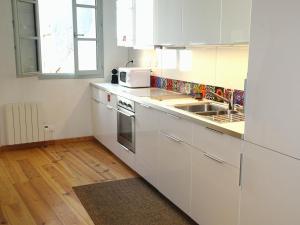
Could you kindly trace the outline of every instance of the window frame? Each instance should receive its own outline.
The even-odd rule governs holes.
[[[30,77],[37,76],[41,75],[41,47],[40,40],[39,19],[38,0],[12,0],[13,15],[13,19],[14,37],[15,49],[16,67],[17,77]],[[32,4],[34,5],[35,15],[34,14],[35,20],[35,24],[36,36],[21,36],[20,31],[20,26],[19,13],[18,2],[23,2],[27,3]],[[29,40],[35,40],[37,41],[36,52],[37,50],[36,57],[38,70],[35,72],[24,72],[22,68],[22,63],[21,50],[22,46],[21,41],[22,39]]]
[[[13,12],[14,35],[15,37],[15,46],[17,77],[30,77],[37,76],[41,79],[77,79],[100,78],[104,78],[104,65],[103,27],[103,0],[95,0],[95,6],[79,4],[76,3],[76,0],[72,0],[73,26],[74,48],[74,62],[75,70],[74,74],[72,73],[42,73],[42,63],[40,31],[39,11],[38,4],[38,0],[12,0]],[[21,53],[21,46],[20,42],[21,38],[19,30],[19,14],[17,4],[19,2],[26,2],[30,3],[35,4],[35,21],[36,31],[38,36],[37,40],[38,44],[37,49],[37,60],[39,71],[35,73],[23,73],[21,64],[22,60]],[[90,8],[95,8],[95,14],[96,38],[91,39],[83,38],[81,39],[86,40],[84,39],[96,41],[96,57],[97,69],[95,70],[82,71],[78,70],[79,63],[78,58],[78,40],[82,38],[76,37],[77,27],[77,7]]]

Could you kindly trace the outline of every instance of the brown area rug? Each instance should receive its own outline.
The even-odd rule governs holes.
[[[96,225],[197,225],[190,218],[175,206],[155,189],[141,178],[132,178],[134,179],[129,179],[89,185],[76,187],[73,188],[76,194],[92,219]]]

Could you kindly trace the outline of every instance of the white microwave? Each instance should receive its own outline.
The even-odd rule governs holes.
[[[127,67],[129,68],[119,68],[119,83],[122,87],[123,86],[131,88],[137,88],[150,87],[150,83],[151,69],[141,68],[131,68]]]

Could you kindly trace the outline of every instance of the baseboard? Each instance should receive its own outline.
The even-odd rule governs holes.
[[[6,150],[10,150],[14,149],[14,150],[18,149],[22,149],[39,147],[43,147],[51,145],[56,145],[63,144],[74,143],[90,141],[96,141],[96,139],[92,136],[88,136],[84,137],[70,138],[65,139],[61,139],[48,141],[32,143],[24,144],[12,145],[6,146],[2,146],[0,147],[0,151]]]

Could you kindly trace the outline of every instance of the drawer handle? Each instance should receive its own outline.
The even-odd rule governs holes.
[[[182,143],[183,141],[175,137],[162,132],[161,132],[163,135],[172,140],[178,143]]]
[[[207,127],[205,128],[215,133],[222,135],[225,133],[222,132],[209,127]]]
[[[92,98],[93,102],[94,100],[95,102],[100,104],[101,102],[98,100],[94,98]]]
[[[107,109],[111,110],[115,109],[111,106],[109,105],[105,106],[107,107]]]
[[[172,114],[168,113],[167,114],[167,115],[173,118],[177,119],[181,119],[181,118]]]
[[[204,153],[204,156],[217,162],[221,164],[225,163],[225,161],[216,157],[211,155],[207,153]]]
[[[140,104],[142,107],[150,109],[151,107],[147,105],[143,104]]]

